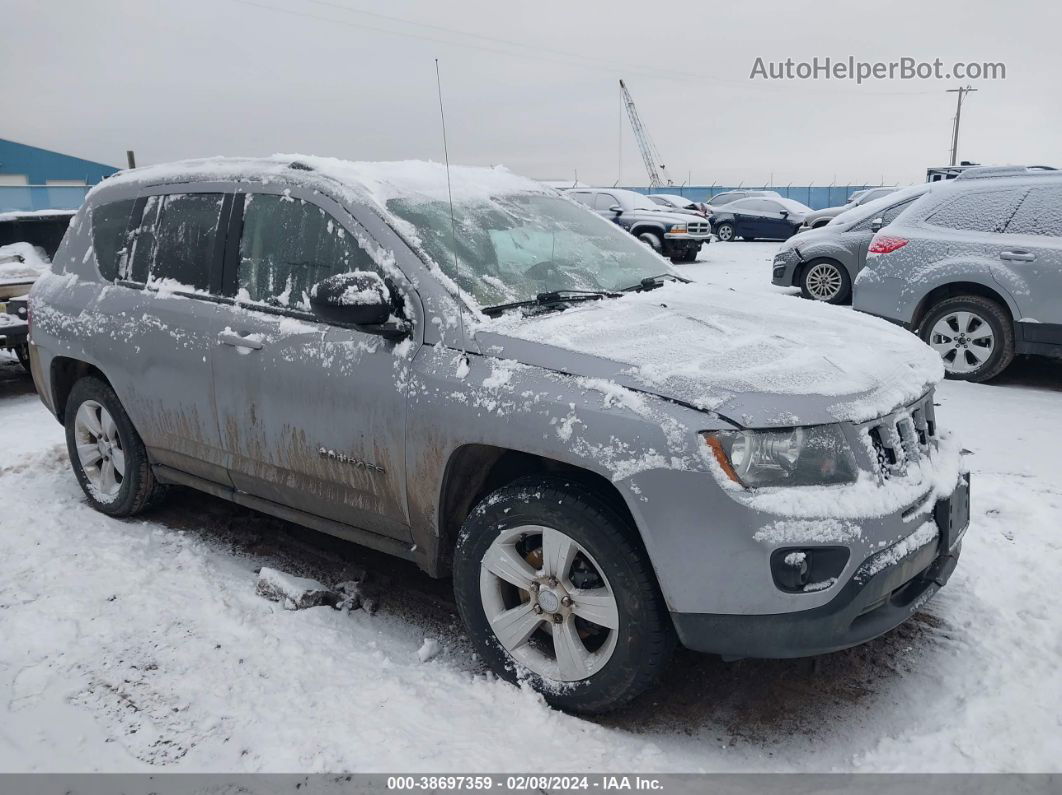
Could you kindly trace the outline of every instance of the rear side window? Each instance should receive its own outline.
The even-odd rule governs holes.
[[[309,311],[309,292],[314,284],[331,275],[359,270],[378,270],[374,262],[343,227],[326,211],[310,202],[272,194],[251,194],[246,197],[237,278],[240,299],[278,307]]]
[[[112,281],[117,278],[119,270],[119,260],[125,252],[131,212],[135,203],[134,198],[94,207],[91,212],[91,230],[93,247],[100,274],[105,280]]]
[[[151,280],[170,279],[197,290],[210,290],[213,266],[218,259],[219,230],[224,195],[212,193],[166,195],[155,231],[156,243],[154,260],[149,272]]]
[[[981,191],[957,196],[927,217],[925,222],[934,226],[966,231],[1001,232],[1013,212],[1024,191],[1023,189],[1006,189],[993,191]]]
[[[583,205],[590,207],[593,205],[593,194],[585,193],[569,193],[568,195],[573,199]]]
[[[1062,188],[1034,188],[1029,191],[1005,229],[1005,233],[1062,237]]]
[[[121,277],[139,283],[158,280],[172,280],[195,291],[210,291],[213,268],[219,261],[224,238],[221,231],[224,195],[216,193],[191,193],[148,197],[133,243],[132,253]]]

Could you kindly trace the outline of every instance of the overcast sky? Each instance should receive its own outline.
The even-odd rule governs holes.
[[[625,77],[644,121],[677,182],[725,183],[836,184],[921,181],[927,165],[947,163],[955,96],[944,92],[960,81],[749,81],[755,58],[895,60],[905,55],[924,60],[1005,62],[1006,80],[980,80],[964,106],[959,158],[991,163],[1024,162],[1062,164],[1062,39],[1062,6],[1042,0],[835,2],[691,2],[439,0],[173,0],[0,0],[0,136],[121,166],[130,147],[142,164],[195,156],[298,152],[362,159],[443,159],[433,59],[440,58],[452,162],[504,165],[537,178],[572,178],[599,184],[646,184],[646,176],[626,117],[621,118],[618,78]]]

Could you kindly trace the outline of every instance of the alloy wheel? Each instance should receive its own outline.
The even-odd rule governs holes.
[[[720,241],[727,242],[731,241],[734,236],[734,232],[733,227],[728,224],[722,224],[717,231],[717,235]]]
[[[988,321],[976,313],[968,311],[954,311],[943,316],[933,325],[928,343],[941,355],[946,371],[954,373],[969,373],[984,366],[995,350],[995,333]]]
[[[843,278],[836,265],[824,261],[811,267],[805,277],[805,281],[808,292],[815,300],[824,301],[830,301],[838,295],[843,286]]]
[[[484,613],[497,640],[515,661],[537,675],[557,681],[574,682],[589,678],[604,666],[615,651],[619,626],[619,609],[616,597],[603,571],[586,549],[564,533],[554,528],[534,525],[523,525],[501,530],[481,560],[480,593]]]
[[[102,497],[114,498],[120,490],[125,477],[126,461],[116,423],[108,410],[96,401],[86,400],[79,407],[75,418],[74,433],[79,461],[85,476],[94,491]]]

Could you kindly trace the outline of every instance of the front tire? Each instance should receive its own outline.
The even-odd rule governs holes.
[[[663,249],[663,241],[661,237],[655,233],[646,231],[638,234],[638,239],[654,250],[658,254],[662,253]]]
[[[560,478],[526,477],[496,491],[479,502],[460,530],[454,558],[454,588],[458,608],[480,657],[500,676],[510,681],[527,681],[553,705],[572,712],[601,713],[622,706],[651,686],[666,666],[674,645],[673,629],[649,565],[626,523],[591,491]]]
[[[69,457],[76,477],[89,501],[96,510],[112,516],[125,517],[139,513],[160,497],[164,490],[153,475],[143,443],[110,385],[97,377],[85,377],[75,383],[67,399],[64,419]]]
[[[919,332],[922,339],[942,356],[946,378],[976,382],[987,381],[999,375],[1014,359],[1014,340],[1013,325],[1009,314],[998,302],[976,295],[964,295],[946,299],[933,306],[924,318]]]
[[[845,304],[851,300],[851,279],[845,267],[834,260],[820,259],[811,262],[804,268],[800,278],[801,292],[804,298],[834,304]]]
[[[720,223],[716,228],[716,235],[720,242],[733,242],[736,238],[736,231],[733,225],[728,222]]]

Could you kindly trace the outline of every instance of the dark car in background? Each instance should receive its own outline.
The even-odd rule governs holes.
[[[780,197],[779,193],[774,190],[735,190],[722,192],[709,197],[707,201],[707,208],[709,213],[726,205],[742,199],[758,197]]]
[[[723,242],[730,242],[739,237],[748,241],[757,239],[786,240],[796,233],[803,223],[807,214],[812,212],[810,208],[792,199],[776,197],[756,197],[741,199],[714,210],[708,219],[714,234]]]
[[[625,229],[659,253],[675,262],[694,262],[702,244],[710,242],[711,230],[707,219],[658,205],[646,196],[638,192],[615,188],[581,188],[567,191],[567,196],[586,206]]]
[[[772,283],[779,286],[798,286],[805,298],[836,304],[850,303],[853,282],[865,263],[868,247],[874,234],[895,219],[930,187],[927,183],[894,192],[862,205],[856,205],[842,213],[827,224],[815,229],[804,231],[782,244],[773,261]]]

